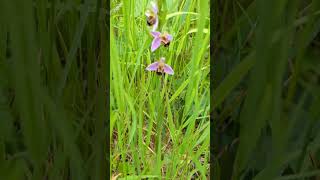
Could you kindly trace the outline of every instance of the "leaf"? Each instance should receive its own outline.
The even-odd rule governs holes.
[[[193,12],[176,12],[174,13],[169,14],[166,16],[166,20],[170,19],[171,18],[176,16],[183,15],[187,14],[194,15],[198,16],[200,14]]]
[[[212,109],[214,109],[221,104],[228,95],[241,81],[244,77],[249,71],[253,66],[255,62],[254,55],[254,53],[252,53],[249,55],[233,69],[233,70],[223,81],[216,90],[214,90],[213,96],[213,100]]]
[[[190,79],[189,77],[187,80],[183,82],[180,86],[172,96],[169,101],[169,103],[170,103],[176,99],[186,87],[189,83]]]

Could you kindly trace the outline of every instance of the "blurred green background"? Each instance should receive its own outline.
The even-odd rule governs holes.
[[[0,0],[0,128],[0,180],[6,180],[15,179],[19,180],[24,179],[34,180],[39,179],[74,179],[78,180],[85,179],[106,179],[107,171],[107,110],[108,48],[108,37],[106,13],[107,1],[97,0],[89,0],[85,1],[75,0]]]
[[[320,173],[320,68],[320,0],[226,0],[224,1],[215,1],[213,6],[214,16],[213,23],[214,29],[213,66],[213,91],[211,107],[213,108],[214,129],[211,133],[213,138],[213,150],[214,156],[212,173],[215,180],[240,179],[250,180],[295,179],[320,179]]]
[[[1,0],[0,6],[0,179],[105,179],[108,169],[106,163],[108,148],[106,118],[109,109],[107,105],[108,58],[108,34],[106,14],[107,1],[98,0],[54,0],[50,1],[38,0]],[[226,0],[213,2],[213,41],[212,88],[212,101],[214,129],[211,133],[214,139],[213,150],[214,156],[212,177],[217,180],[240,179],[319,179],[320,173],[320,118],[320,59],[320,0]],[[195,143],[202,134],[198,133],[194,136],[190,135]],[[190,47],[182,43],[181,50],[188,52]],[[198,163],[200,171],[207,173],[206,167]],[[198,153],[206,152],[204,143]],[[182,74],[186,81],[189,76]],[[197,97],[199,103],[204,98]],[[207,144],[207,136],[202,136]],[[207,83],[202,90],[207,89]],[[176,137],[182,139],[179,133]],[[191,29],[185,29],[186,33]]]

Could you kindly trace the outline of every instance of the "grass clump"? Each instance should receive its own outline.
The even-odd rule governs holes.
[[[157,30],[161,32],[166,31],[174,37],[167,48],[163,46],[151,53],[151,43],[153,39],[146,21],[145,12],[151,2],[143,0],[135,1],[125,1],[111,1],[111,8],[111,102],[111,169],[113,176],[119,175],[118,178],[166,178],[170,179],[181,178],[196,178],[206,179],[209,175],[209,144],[210,126],[209,122],[210,98],[210,73],[210,65],[209,42],[210,38],[209,7],[209,1],[205,0],[197,1],[193,0],[175,1],[158,1],[159,13],[159,26]],[[165,63],[171,66],[174,71],[174,75],[159,76],[154,73],[145,70],[148,65],[161,58],[165,56]]]

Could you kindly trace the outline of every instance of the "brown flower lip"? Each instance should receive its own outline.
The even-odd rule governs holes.
[[[168,34],[167,32],[161,33],[157,31],[153,31],[155,32],[151,32],[151,34],[154,38],[154,40],[152,42],[151,46],[151,50],[152,52],[156,50],[156,49],[160,47],[161,44],[165,46],[166,47],[168,47],[173,38],[172,35]]]
[[[147,17],[147,22],[148,26],[153,26],[156,22],[156,18],[154,16],[151,16]]]

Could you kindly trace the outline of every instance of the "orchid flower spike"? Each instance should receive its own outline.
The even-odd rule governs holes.
[[[161,57],[160,60],[149,65],[146,69],[146,70],[150,71],[154,71],[159,75],[163,74],[164,73],[171,75],[175,74],[174,73],[173,69],[167,64],[165,64],[165,58],[163,57]]]
[[[161,43],[166,47],[168,47],[173,38],[172,35],[168,34],[167,32],[161,33],[157,31],[153,31],[155,32],[151,32],[151,33],[154,38],[151,45],[151,50],[152,52],[156,50],[156,49],[160,47]]]
[[[147,24],[150,26],[152,26],[152,31],[155,31],[157,29],[159,21],[158,14],[158,8],[156,3],[155,2],[151,2],[151,4],[152,8],[148,9],[145,14],[147,17]]]

